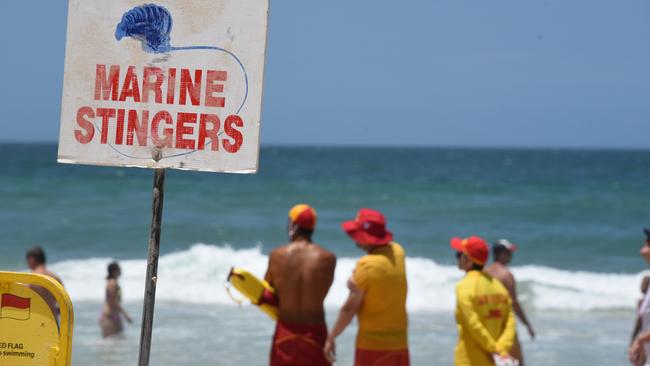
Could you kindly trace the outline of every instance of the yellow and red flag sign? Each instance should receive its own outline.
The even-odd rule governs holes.
[[[60,283],[53,278],[42,275],[27,273],[4,272],[0,271],[0,366],[31,366],[35,365],[52,366],[71,366],[71,354],[72,334],[74,315],[72,305],[67,293]],[[37,286],[44,289],[54,296],[61,310],[59,323],[46,300],[33,289]]]
[[[17,296],[9,293],[2,294],[0,302],[0,318],[9,318],[17,320],[28,320],[30,317],[31,299]]]

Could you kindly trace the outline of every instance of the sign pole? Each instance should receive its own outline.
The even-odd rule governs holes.
[[[148,366],[149,362],[151,345],[155,298],[157,278],[157,271],[159,255],[160,238],[162,219],[164,193],[165,169],[155,169],[153,191],[153,197],[152,220],[150,232],[144,300],[142,318],[139,358],[138,366]]]

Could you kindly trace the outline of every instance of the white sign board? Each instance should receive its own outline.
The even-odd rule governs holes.
[[[260,123],[268,17],[268,0],[156,0],[152,2],[125,0],[69,0],[68,24],[58,161],[66,163],[153,168],[169,168],[221,172],[255,173],[258,165]]]

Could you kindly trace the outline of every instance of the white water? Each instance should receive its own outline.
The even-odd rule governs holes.
[[[512,268],[519,283],[520,298],[529,306],[539,310],[574,310],[579,311],[632,308],[639,296],[639,283],[644,273],[632,274],[615,274],[565,271],[548,267],[531,265]],[[268,259],[259,248],[241,250],[203,244],[196,244],[187,250],[165,255],[160,258],[157,299],[163,301],[210,304],[235,305],[224,290],[224,282],[231,266],[244,267],[259,276],[263,276]],[[413,312],[446,312],[454,309],[454,284],[463,274],[453,266],[437,264],[434,260],[423,258],[407,258],[407,267],[409,286],[408,309]],[[52,264],[51,269],[61,276],[73,301],[102,301],[104,296],[106,267],[111,258],[95,258],[82,260],[72,260]],[[125,302],[141,301],[146,265],[144,260],[125,260],[120,262],[123,275],[120,281]],[[339,258],[334,283],[326,301],[328,307],[339,306],[347,296],[346,281],[354,267],[356,258]]]

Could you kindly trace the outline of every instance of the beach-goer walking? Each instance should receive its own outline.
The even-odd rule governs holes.
[[[408,325],[406,308],[407,290],[407,281],[405,267],[405,251],[398,243],[394,242],[392,233],[386,229],[386,222],[382,213],[369,209],[361,209],[355,220],[344,222],[342,226],[344,230],[357,244],[360,249],[367,253],[357,263],[355,270],[348,281],[349,295],[328,338],[324,352],[332,362],[335,357],[335,340],[351,322],[356,314],[358,318],[358,331],[356,339],[355,366],[406,366],[410,365],[407,334]]]
[[[516,322],[512,306],[512,302],[509,292],[500,281],[483,272],[483,268],[489,256],[489,249],[487,243],[481,238],[475,236],[464,239],[454,237],[451,241],[451,246],[456,252],[458,267],[467,273],[456,285],[456,293],[457,303],[455,313],[458,331],[458,341],[455,351],[455,366],[495,366],[495,358],[510,358],[509,353],[514,342]]]
[[[121,304],[122,295],[118,280],[121,275],[121,269],[118,263],[114,261],[109,264],[107,269],[106,288],[105,300],[99,322],[102,332],[102,337],[105,338],[116,335],[121,334],[123,330],[122,316],[128,323],[132,323],[132,319]]]
[[[44,251],[40,246],[36,246],[29,249],[26,253],[26,259],[27,265],[31,272],[51,277],[60,283],[63,284],[60,278],[55,274],[47,269],[46,264],[46,256]],[[58,320],[60,312],[59,305],[53,294],[43,287],[32,285],[31,288],[45,300],[57,320]]]
[[[638,316],[641,321],[641,328],[630,346],[628,354],[630,362],[635,366],[639,366],[643,365],[650,366],[650,362],[648,362],[648,357],[650,354],[650,294],[647,293],[638,310]],[[650,229],[646,228],[644,230],[646,237],[645,241],[640,250],[640,254],[649,265],[650,263]]]
[[[506,239],[500,239],[494,243],[492,247],[493,263],[486,268],[485,272],[502,282],[510,294],[512,301],[514,311],[518,318],[526,327],[531,338],[534,339],[535,333],[525,313],[518,300],[515,278],[507,266],[512,260],[514,252],[517,250],[517,246]],[[514,358],[519,360],[520,366],[524,366],[524,361],[522,349],[517,335],[515,335],[515,342],[509,354]]]
[[[323,302],[333,281],[336,259],[335,255],[311,241],[318,215],[313,208],[305,204],[293,206],[289,213],[288,233],[290,244],[274,249],[269,256],[269,264],[265,279],[276,290],[279,312],[279,317],[274,334],[270,357],[270,366],[312,365],[317,366],[330,365],[322,353],[327,335]]]

